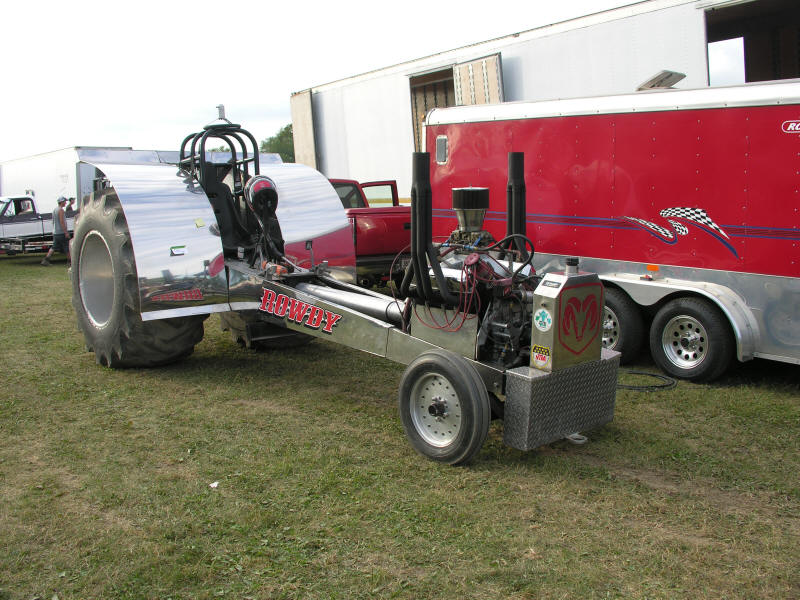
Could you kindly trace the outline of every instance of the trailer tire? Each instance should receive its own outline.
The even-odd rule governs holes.
[[[401,420],[410,443],[419,453],[435,461],[456,465],[464,464],[470,461],[482,446],[487,436],[491,415],[489,397],[483,381],[473,366],[464,358],[446,350],[434,349],[421,354],[408,365],[401,378],[398,403]]]
[[[653,320],[650,331],[650,346],[652,357],[659,367],[673,377],[698,382],[707,382],[720,377],[728,368],[733,358],[734,350],[734,341],[731,329],[723,314],[708,301],[697,298],[679,298],[667,302],[658,312]]]
[[[221,324],[223,331],[229,331],[233,342],[252,350],[262,351],[301,347],[306,345],[313,341],[314,337],[265,322],[256,316],[239,312],[227,312],[220,315]],[[255,326],[256,331],[252,331]]]
[[[97,363],[113,368],[148,367],[166,364],[188,356],[203,337],[203,322],[207,315],[148,321],[142,321],[140,314],[140,303],[137,274],[128,226],[116,193],[109,190],[91,196],[82,203],[81,217],[76,225],[72,246],[72,265],[70,272],[72,287],[72,303],[77,315],[78,325],[84,335],[87,349],[94,352]]]
[[[603,334],[602,343],[603,347],[621,353],[620,362],[626,364],[638,357],[645,338],[645,327],[641,312],[637,304],[623,291],[613,287],[605,289],[605,301],[603,323]]]

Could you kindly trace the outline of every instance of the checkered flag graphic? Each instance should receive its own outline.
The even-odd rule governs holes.
[[[637,223],[655,232],[664,238],[671,241],[671,240],[675,239],[675,234],[671,230],[646,220],[634,217],[624,217],[624,218]]]
[[[689,230],[686,226],[679,222],[671,219],[667,219],[674,229],[679,236],[687,235]]]
[[[697,208],[679,207],[663,209],[659,214],[663,217],[674,217],[686,219],[713,230],[728,239],[730,239],[728,235],[709,217],[705,210]]]

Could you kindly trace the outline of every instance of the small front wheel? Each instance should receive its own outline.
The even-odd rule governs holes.
[[[423,353],[408,365],[401,379],[399,393],[399,408],[401,420],[410,442],[417,451],[433,460],[453,465],[465,464],[479,451],[487,437],[491,415],[489,397],[483,381],[475,369],[465,358],[448,351],[436,349]]]

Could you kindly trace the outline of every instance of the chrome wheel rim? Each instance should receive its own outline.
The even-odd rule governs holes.
[[[411,393],[411,419],[415,429],[421,438],[428,444],[435,447],[446,447],[456,439],[460,431],[462,419],[462,411],[459,398],[448,379],[438,374],[430,373],[420,378],[413,387]]]
[[[696,319],[687,315],[679,315],[671,319],[664,328],[662,334],[662,349],[667,359],[675,366],[682,369],[690,369],[698,366],[705,360],[709,350],[708,335],[702,324]]]
[[[110,320],[114,304],[114,281],[113,266],[110,251],[104,238],[97,231],[92,231],[85,237],[80,250],[79,263],[79,285],[81,300],[85,313],[94,326],[100,328],[106,325]]]
[[[616,314],[607,306],[604,307],[603,330],[602,343],[603,347],[613,351],[618,344],[620,339],[620,331],[619,320]]]

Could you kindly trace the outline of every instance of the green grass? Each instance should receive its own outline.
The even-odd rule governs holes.
[[[0,332],[0,599],[131,598],[776,598],[800,598],[800,386],[799,366],[755,362],[742,365],[715,386],[680,383],[674,389],[656,392],[619,391],[615,422],[593,433],[585,447],[559,443],[525,454],[502,445],[502,424],[494,423],[486,444],[469,468],[444,467],[417,456],[406,442],[396,411],[396,390],[403,366],[321,341],[281,353],[251,353],[234,345],[213,316],[206,321],[206,337],[189,359],[162,369],[113,371],[99,366],[85,349],[69,302],[70,288],[64,261],[45,269],[34,256],[0,257]],[[636,369],[653,369],[646,359]]]

